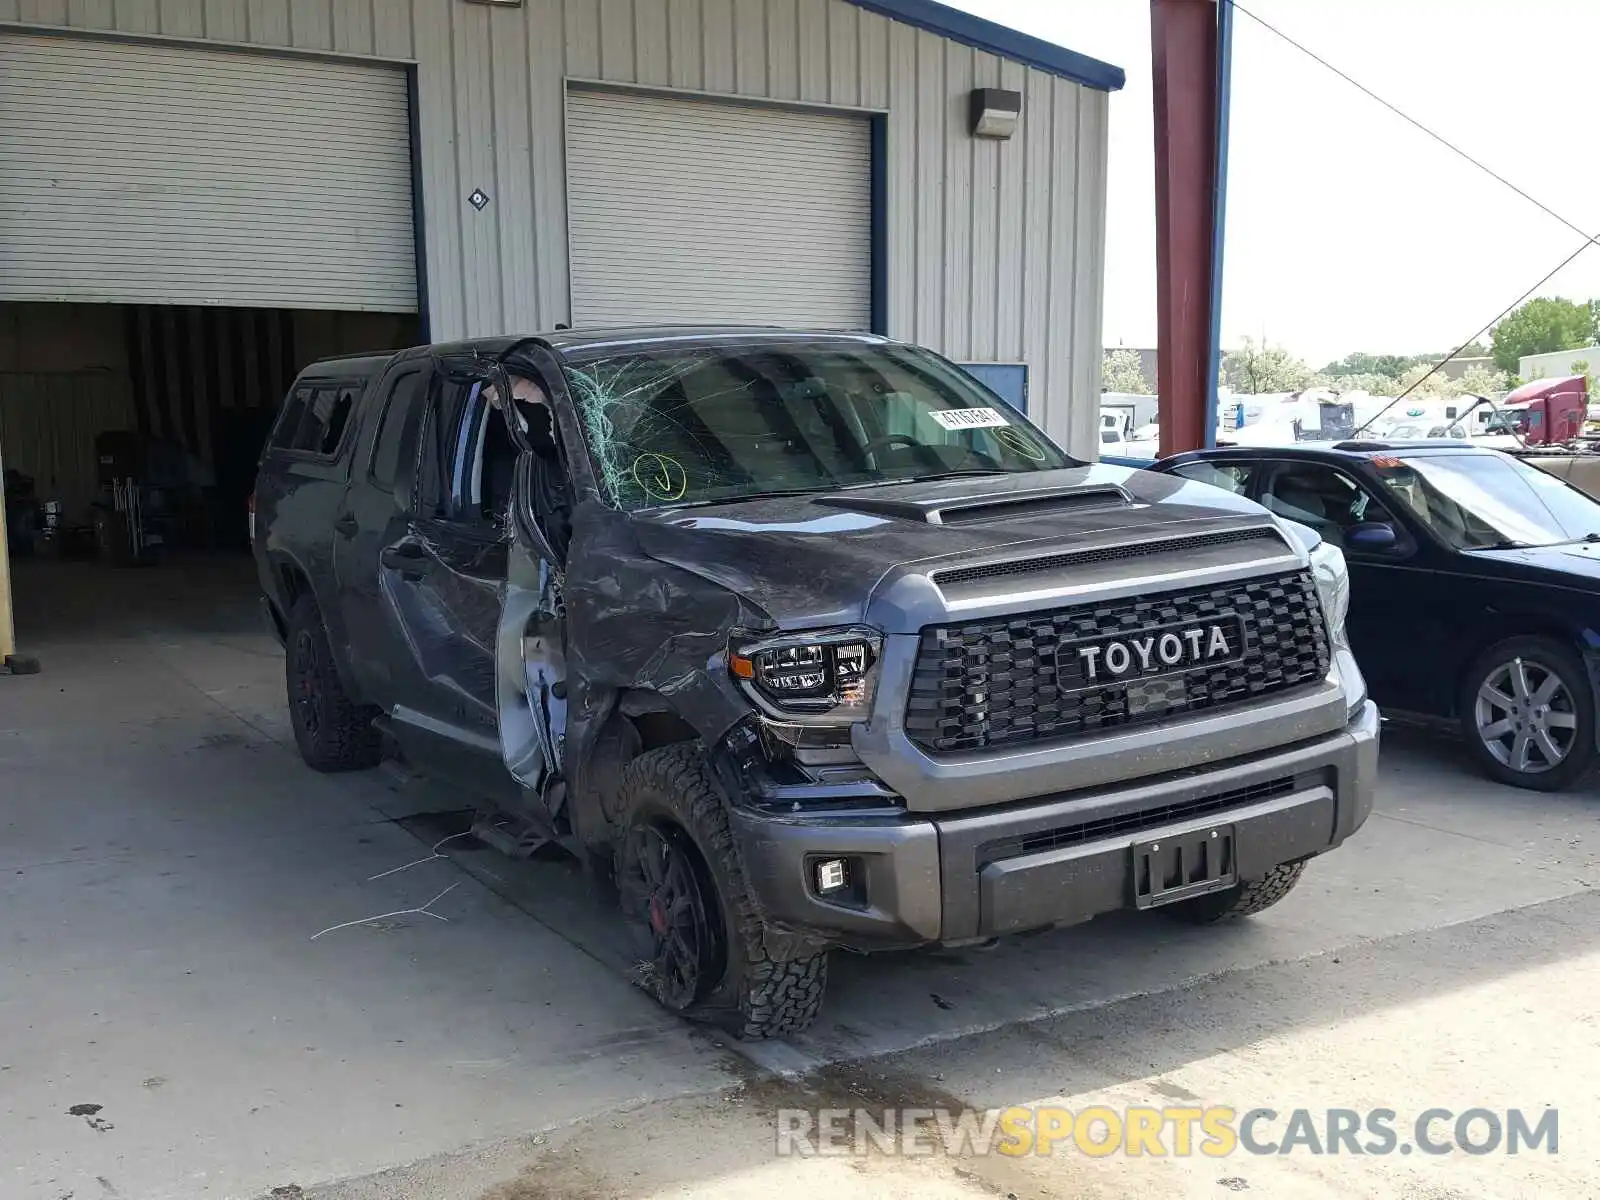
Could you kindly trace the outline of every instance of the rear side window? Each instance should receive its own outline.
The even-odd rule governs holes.
[[[1173,468],[1173,473],[1192,480],[1221,488],[1239,495],[1248,495],[1254,465],[1238,463],[1216,463],[1205,461],[1198,461]]]
[[[384,405],[368,474],[372,481],[391,491],[396,487],[407,428],[414,424],[409,418],[416,411],[423,381],[423,372],[414,370],[400,376],[391,383]]]
[[[360,391],[352,385],[343,385],[337,391],[325,422],[320,445],[322,454],[332,454],[336,452],[341,442]]]
[[[272,438],[273,447],[330,457],[337,452],[360,390],[356,383],[331,383],[301,384],[294,389],[286,401]]]
[[[312,399],[313,391],[309,386],[296,386],[286,399],[273,432],[270,444],[278,449],[294,449],[301,424]]]

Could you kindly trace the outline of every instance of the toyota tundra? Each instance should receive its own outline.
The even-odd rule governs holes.
[[[294,383],[263,457],[254,499],[254,546],[267,616],[284,642],[292,728],[306,763],[322,771],[368,768],[390,751],[472,798],[481,835],[514,852],[563,845],[612,886],[638,944],[636,979],[666,1006],[758,1038],[794,1033],[814,1018],[823,997],[829,952],[972,944],[1133,908],[1205,923],[1256,913],[1284,897],[1311,858],[1338,846],[1367,820],[1375,786],[1379,721],[1344,635],[1349,582],[1340,550],[1246,500],[1188,479],[1073,460],[1025,416],[936,353],[876,336],[741,328],[651,328],[489,339],[314,364]]]

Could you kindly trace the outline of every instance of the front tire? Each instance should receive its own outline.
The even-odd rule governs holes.
[[[382,755],[381,735],[373,723],[373,711],[356,704],[345,691],[334,663],[331,647],[319,610],[310,592],[298,598],[291,610],[286,635],[286,686],[292,726],[297,746],[306,765],[322,772],[341,772],[377,767]]]
[[[1596,755],[1594,695],[1583,664],[1574,650],[1553,639],[1528,636],[1509,639],[1483,652],[1468,673],[1459,702],[1461,730],[1476,761],[1491,778],[1511,786],[1540,791],[1558,791],[1570,786],[1590,771]]]
[[[744,874],[720,793],[697,744],[681,744],[650,751],[633,760],[624,771],[620,792],[622,833],[616,850],[616,879],[621,906],[639,941],[636,981],[666,1008],[688,1017],[724,1024],[743,1040],[778,1038],[798,1033],[811,1024],[820,1010],[828,978],[826,952],[777,960],[766,950],[764,926]]]
[[[1299,882],[1305,866],[1304,861],[1276,866],[1262,879],[1242,884],[1225,890],[1164,906],[1161,911],[1176,920],[1193,925],[1209,925],[1223,923],[1254,915],[1274,905],[1286,897]]]

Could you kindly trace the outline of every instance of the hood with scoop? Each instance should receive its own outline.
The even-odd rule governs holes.
[[[964,564],[1126,544],[1185,532],[1210,533],[1272,525],[1268,513],[1254,503],[1179,477],[1098,464],[1053,471],[981,475],[654,510],[633,515],[639,548],[653,560],[674,565],[726,588],[788,629],[837,625],[865,620],[874,591],[894,572],[950,570]]]

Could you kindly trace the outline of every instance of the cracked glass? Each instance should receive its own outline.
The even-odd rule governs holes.
[[[925,350],[899,345],[763,341],[758,344],[637,350],[567,364],[568,382],[605,492],[612,503],[625,510],[733,501],[765,495],[844,489],[966,474],[1030,472],[1075,464],[1015,410],[957,368]]]

